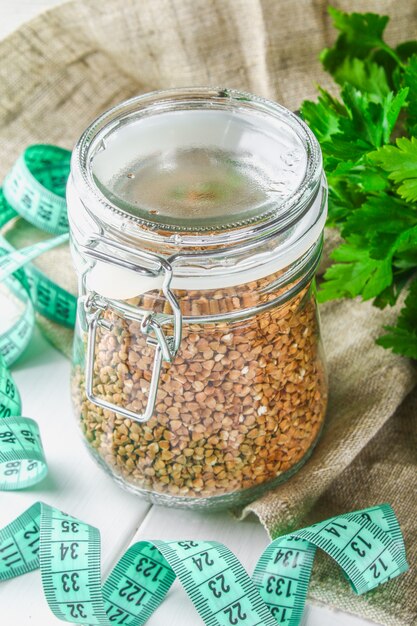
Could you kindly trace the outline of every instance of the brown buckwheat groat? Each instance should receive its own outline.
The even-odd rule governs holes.
[[[73,396],[82,429],[96,456],[125,484],[134,489],[181,497],[208,498],[256,487],[279,479],[307,457],[317,438],[323,422],[327,399],[326,373],[319,339],[316,305],[310,288],[305,289],[280,306],[232,323],[185,324],[180,349],[173,363],[163,367],[154,416],[144,425],[121,417],[88,402],[85,396],[82,365],[74,367]],[[105,317],[113,323],[112,331],[99,329],[97,337],[93,390],[96,395],[141,413],[146,405],[155,349],[146,344],[138,322],[127,321],[106,311]],[[278,292],[262,295],[262,285],[258,282],[253,290],[248,284],[244,294],[233,289],[214,292],[178,292],[184,315],[207,315],[239,309],[276,297]],[[134,301],[142,307],[164,310],[164,303],[155,292]]]

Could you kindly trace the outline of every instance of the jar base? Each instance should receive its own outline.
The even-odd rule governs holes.
[[[245,506],[286,481],[300,469],[311,456],[320,438],[323,427],[323,424],[314,442],[304,456],[294,466],[278,475],[270,481],[242,490],[216,496],[198,498],[194,497],[175,496],[175,495],[159,493],[131,485],[109,469],[108,465],[104,462],[100,456],[96,454],[87,445],[87,448],[93,458],[113,479],[123,490],[141,497],[145,500],[156,505],[180,509],[219,511],[232,508]]]

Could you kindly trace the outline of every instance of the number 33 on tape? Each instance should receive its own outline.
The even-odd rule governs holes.
[[[114,624],[137,626],[144,624],[164,598],[177,576],[206,626],[297,626],[301,620],[316,549],[320,548],[338,563],[356,593],[363,593],[407,570],[404,543],[398,523],[390,506],[386,504],[336,517],[278,538],[269,545],[261,556],[251,579],[233,553],[222,544],[210,541],[142,541],[131,546],[116,565],[102,588],[100,580],[100,535],[97,529],[46,504],[36,503],[0,532],[0,580],[10,579],[40,567],[44,592],[50,608],[57,617],[70,623],[110,626]]]

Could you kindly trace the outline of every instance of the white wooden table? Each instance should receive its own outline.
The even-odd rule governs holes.
[[[70,364],[36,332],[29,348],[12,370],[22,395],[24,415],[35,418],[39,425],[49,465],[49,477],[40,485],[24,492],[0,493],[0,527],[4,526],[34,502],[40,500],[58,507],[98,527],[102,538],[103,572],[104,577],[131,542],[143,539],[210,539],[226,543],[235,553],[250,573],[253,569],[257,558],[268,542],[267,534],[255,517],[238,523],[229,513],[213,514],[165,509],[147,504],[140,499],[123,491],[95,465],[86,452],[71,412],[69,393]],[[54,626],[62,623],[51,614],[43,595],[39,571],[28,575],[0,584],[0,624],[6,626]],[[148,622],[150,626],[197,626],[202,623],[192,604],[178,585],[174,585],[166,600]],[[0,0],[0,38],[4,36],[41,11],[57,4],[63,0]],[[365,626],[369,622],[322,607],[307,605],[303,626]]]

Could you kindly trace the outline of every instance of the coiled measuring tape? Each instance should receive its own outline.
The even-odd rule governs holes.
[[[391,507],[385,504],[330,519],[281,537],[273,541],[262,554],[251,579],[234,553],[222,544],[211,541],[141,541],[131,546],[116,565],[102,587],[100,580],[100,535],[98,529],[43,503],[36,503],[0,532],[0,580],[10,579],[40,567],[44,592],[51,610],[60,620],[87,625],[111,626],[117,624],[136,626],[143,625],[163,600],[177,576],[207,626],[297,626],[301,620],[316,549],[321,548],[339,564],[356,593],[360,594],[370,590],[407,570],[404,545],[400,529]]]
[[[0,281],[2,288],[7,290],[20,306],[20,313],[13,321],[8,329],[0,334],[0,352],[8,365],[18,358],[30,340],[34,324],[34,309],[51,320],[71,327],[75,324],[76,298],[51,280],[30,262],[39,255],[67,241],[68,224],[65,197],[65,186],[69,173],[71,152],[58,147],[49,145],[34,145],[25,150],[4,180],[3,188],[0,192],[0,229],[17,216],[22,217],[41,230],[57,236],[17,251],[0,235]]]
[[[81,624],[109,626],[116,624],[138,626],[145,623],[164,598],[177,576],[207,626],[297,626],[301,620],[316,549],[321,548],[339,564],[356,593],[363,593],[407,570],[404,544],[399,526],[391,508],[386,504],[336,517],[278,538],[269,545],[261,556],[251,579],[233,553],[224,545],[210,541],[142,541],[131,546],[116,565],[102,588],[100,572],[100,535],[97,529],[46,504],[36,503],[0,532],[0,580],[7,580],[40,567],[45,596],[53,613],[62,620]],[[46,475],[47,468],[37,425],[32,419],[21,417],[20,395],[7,366],[14,361],[24,348],[32,332],[35,308],[51,319],[72,326],[75,316],[75,298],[57,286],[29,263],[39,254],[65,241],[67,226],[63,191],[69,166],[69,153],[53,146],[32,146],[21,157],[5,181],[4,194],[0,193],[0,227],[19,214],[36,226],[59,236],[16,252],[3,237],[0,242],[0,281],[9,288],[10,296],[19,300],[23,308],[8,331],[0,335],[0,490],[22,489],[36,483]]]
[[[21,416],[21,401],[19,393],[7,366],[14,362],[27,346],[33,331],[36,310],[52,320],[72,327],[75,322],[76,298],[54,283],[30,262],[42,253],[67,241],[68,224],[65,197],[65,187],[69,172],[70,152],[51,145],[34,145],[25,150],[7,176],[0,192],[0,229],[18,216],[22,217],[38,228],[57,236],[19,250],[14,249],[4,237],[0,235],[0,286],[3,303],[7,300],[13,307],[10,323],[0,334],[0,490],[22,489],[38,482],[47,474],[47,468],[37,424],[32,419]],[[5,305],[1,314],[5,315]]]

